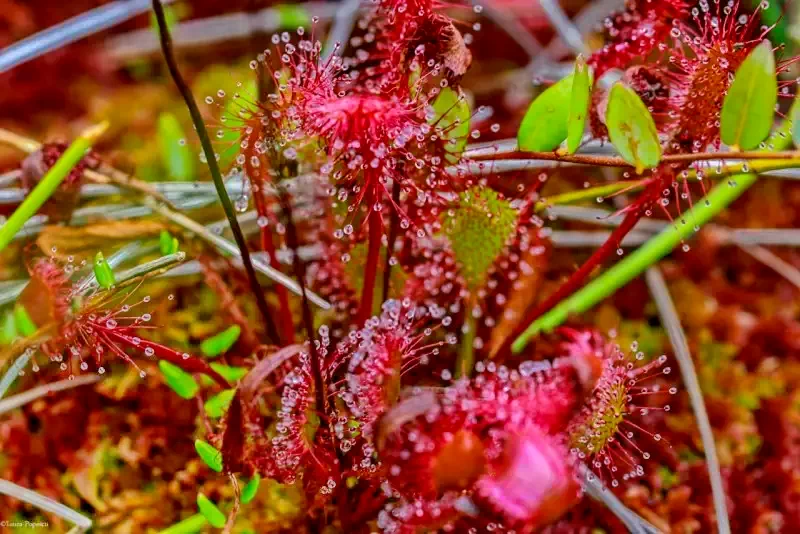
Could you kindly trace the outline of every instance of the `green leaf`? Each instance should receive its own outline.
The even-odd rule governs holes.
[[[207,519],[201,514],[195,514],[159,532],[159,534],[192,534],[199,531],[208,524]]]
[[[113,270],[107,262],[102,252],[98,251],[95,257],[93,268],[96,279],[98,284],[101,288],[108,289],[116,284],[115,276]]]
[[[260,475],[256,473],[253,477],[244,487],[241,493],[240,498],[242,504],[247,504],[253,500],[257,493],[260,483]]]
[[[198,454],[205,463],[213,470],[219,473],[223,471],[222,455],[220,451],[207,442],[199,439],[195,440],[195,448]]]
[[[211,337],[204,340],[201,344],[201,352],[208,357],[216,357],[222,354],[231,348],[238,339],[241,333],[241,329],[238,325],[234,325]]]
[[[195,175],[195,161],[191,150],[186,143],[186,136],[183,129],[178,120],[172,113],[164,112],[158,118],[158,133],[161,149],[162,160],[171,178],[180,181],[191,181]]]
[[[532,102],[523,119],[519,129],[517,139],[519,149],[524,151],[543,152],[555,150],[567,137],[570,102],[573,82],[573,75],[571,74],[550,87],[543,92]]]
[[[432,105],[435,115],[429,122],[437,129],[442,130],[442,138],[447,140],[446,150],[452,154],[460,155],[467,143],[469,134],[471,111],[468,103],[463,95],[448,87],[443,87]]]
[[[459,264],[461,273],[469,290],[474,291],[482,286],[489,270],[505,247],[516,226],[518,213],[507,200],[501,199],[495,191],[487,187],[474,187],[460,194],[458,205],[443,223],[443,230],[448,237],[456,260]]]
[[[587,66],[582,55],[579,55],[576,60],[574,75],[571,91],[567,124],[567,154],[574,154],[578,149],[583,138],[585,127],[591,101],[592,80],[593,76],[591,67]]]
[[[0,345],[11,345],[19,336],[16,326],[13,312],[7,312],[3,317],[1,326],[0,324]]]
[[[160,233],[159,240],[160,251],[163,257],[164,256],[178,252],[179,248],[179,244],[178,239],[174,237],[171,233],[166,230],[162,230]]]
[[[288,4],[280,4],[274,7],[278,11],[279,23],[280,27],[294,29],[303,26],[308,26],[310,22],[310,17],[308,12],[302,5]]]
[[[652,168],[659,164],[662,153],[657,131],[652,116],[637,94],[623,83],[617,82],[612,88],[610,92],[606,114],[606,124],[611,142],[624,159],[636,167],[636,173],[640,173],[646,168]]]
[[[222,528],[225,526],[227,518],[212,501],[210,501],[203,493],[198,493],[197,500],[197,505],[200,512],[214,528]]]
[[[18,303],[14,308],[14,320],[17,331],[23,336],[27,337],[35,333],[38,329],[23,305]]]
[[[236,382],[247,374],[248,370],[247,368],[222,365],[217,363],[210,363],[210,366],[228,381],[231,382]]]
[[[198,391],[199,387],[193,376],[171,363],[161,359],[159,362],[159,367],[164,377],[166,383],[181,397],[185,399],[190,399],[194,397]]]
[[[735,150],[749,150],[758,146],[768,135],[773,124],[774,112],[777,101],[777,80],[775,62],[770,42],[766,40],[753,49],[737,70],[733,81],[724,100],[721,112],[720,122],[721,140]]]
[[[212,418],[217,418],[222,417],[227,409],[235,393],[236,389],[228,389],[220,392],[207,400],[204,405],[204,409],[207,415]]]
[[[793,143],[796,149],[800,147],[800,98],[795,98],[789,113],[789,122],[791,126],[791,134]],[[782,132],[779,128],[776,132]]]

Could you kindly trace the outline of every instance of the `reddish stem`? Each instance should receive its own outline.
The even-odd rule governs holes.
[[[245,171],[256,186],[257,191],[254,195],[254,203],[259,217],[266,217],[270,223],[274,223],[275,219],[272,215],[265,195],[267,187],[266,173],[262,169],[267,167],[268,161],[259,153],[255,149],[264,132],[264,128],[260,121],[252,121],[249,124],[250,130],[247,136],[247,149],[245,149]],[[278,327],[284,345],[294,343],[295,339],[294,327],[287,288],[279,284],[274,285],[278,297],[280,309],[278,320]],[[268,254],[270,266],[277,270],[282,269],[276,257],[275,243],[269,226],[261,226],[260,231],[262,250]],[[253,163],[253,157],[261,160],[261,165],[257,168]]]
[[[557,290],[526,314],[523,320],[519,322],[512,335],[508,336],[497,353],[501,359],[507,354],[513,341],[535,320],[548,311],[565,298],[569,296],[582,286],[597,266],[605,262],[619,246],[621,241],[643,216],[645,211],[645,206],[639,206],[635,210],[628,212],[619,226],[614,230],[606,241],[566,281],[559,286]]]
[[[382,300],[385,302],[389,297],[391,278],[392,258],[395,248],[395,242],[397,237],[399,217],[396,209],[392,211],[389,226],[389,230],[386,256],[385,261],[383,279],[383,287]],[[400,187],[398,182],[395,182],[393,186],[392,197],[394,205],[399,205],[400,197]]]
[[[280,284],[275,284],[275,288],[279,301],[280,311],[278,319],[279,327],[284,345],[295,343],[295,333],[291,309],[289,303],[289,297],[287,288]],[[276,251],[272,234],[269,227],[261,227],[261,241],[263,250],[268,254],[271,267],[277,270],[281,268],[276,256]]]
[[[375,285],[377,277],[377,269],[379,261],[382,235],[383,230],[382,220],[379,212],[370,209],[367,223],[368,225],[368,251],[365,268],[360,308],[358,315],[358,323],[363,324],[371,317],[373,305]]]

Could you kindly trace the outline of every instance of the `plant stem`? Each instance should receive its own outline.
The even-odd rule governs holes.
[[[613,293],[619,288],[641,274],[651,265],[670,253],[675,247],[694,233],[694,226],[701,226],[718,214],[749,188],[758,179],[756,174],[743,174],[734,176],[734,184],[725,183],[717,185],[708,195],[684,215],[687,223],[671,225],[644,245],[599,276],[583,288],[562,301],[531,324],[513,343],[512,350],[515,354],[521,352],[532,337],[542,331],[549,331],[563,323],[572,314],[583,313]]]
[[[485,159],[479,159],[480,162],[485,164],[506,159],[518,159],[522,155],[526,160],[539,161],[551,161],[576,164],[611,167],[624,167],[633,168],[634,166],[621,157],[591,154],[581,154],[563,155],[556,152],[537,152],[517,151],[508,154],[504,157]],[[660,164],[681,163],[690,163],[713,160],[731,160],[735,161],[748,160],[777,159],[796,159],[800,156],[800,152],[796,151],[767,152],[761,151],[751,151],[729,152],[713,152],[666,155],[661,159]]]
[[[82,159],[95,141],[108,128],[108,123],[104,122],[89,128],[80,134],[48,171],[34,189],[30,192],[4,225],[0,229],[0,251],[4,249],[12,240],[14,236],[31,216],[33,216],[50,197],[68,175]]]
[[[475,304],[475,299],[472,297],[466,301],[464,313],[465,314],[464,327],[466,330],[463,334],[461,341],[455,369],[457,378],[469,377],[471,373],[474,363],[474,342],[476,335],[477,323],[476,319],[473,315],[472,310]]]
[[[649,178],[634,180],[625,180],[551,196],[544,198],[537,203],[535,209],[537,213],[545,210],[548,206],[559,205],[565,205],[605,198],[623,192],[633,192],[638,191],[647,185]],[[767,158],[760,160],[756,160],[751,163],[741,163],[728,166],[717,173],[710,176],[717,179],[727,178],[734,175],[748,172],[745,168],[757,173],[763,173],[772,171],[796,168],[800,167],[800,156],[793,159],[778,159],[774,160]],[[696,170],[690,170],[688,176],[684,177],[679,173],[677,177],[678,181],[696,179]]]
[[[680,243],[695,233],[694,227],[701,227],[729,205],[755,183],[759,173],[800,165],[800,159],[780,160],[754,160],[734,166],[727,170],[738,173],[724,183],[717,184],[708,194],[685,213],[682,223],[669,226],[634,252],[597,277],[581,289],[562,300],[548,311],[537,318],[512,342],[511,349],[513,353],[521,352],[533,336],[542,331],[550,331],[560,325],[572,314],[583,313],[641,274],[650,266],[668,254]],[[766,146],[780,150],[791,143],[791,121],[784,121],[766,141]],[[795,107],[800,100],[795,100]]]
[[[382,284],[382,302],[388,301],[391,284],[392,258],[395,250],[395,244],[397,237],[399,221],[399,216],[396,210],[392,210],[390,217],[389,229],[385,262]],[[393,186],[392,197],[394,205],[399,205],[401,189],[399,183],[395,182]]]
[[[278,284],[275,288],[279,303],[280,311],[279,321],[283,344],[294,344],[295,340],[293,317],[289,303],[288,292],[285,286]],[[280,272],[280,264],[277,259],[275,246],[271,228],[266,226],[260,228],[262,248],[267,254],[269,258],[269,264],[274,270]]]
[[[360,307],[358,317],[358,322],[363,325],[372,315],[375,285],[377,277],[377,269],[380,257],[381,241],[383,230],[382,219],[379,212],[370,209],[367,223],[368,227],[368,249],[364,275]]]
[[[241,258],[260,312],[263,317],[269,337],[276,342],[280,342],[277,330],[251,260],[249,251],[234,210],[223,181],[213,148],[198,107],[191,91],[181,75],[174,57],[171,39],[167,25],[163,8],[159,0],[153,0],[152,4],[158,25],[162,50],[169,71],[188,108],[203,149],[213,181],[237,245],[241,253]]]

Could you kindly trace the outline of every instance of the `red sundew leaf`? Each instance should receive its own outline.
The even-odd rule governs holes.
[[[246,402],[251,402],[259,386],[264,380],[284,363],[301,352],[303,348],[301,345],[290,345],[272,354],[258,362],[242,380],[239,388]]]
[[[382,449],[386,438],[406,423],[425,413],[437,404],[437,395],[429,389],[405,399],[398,403],[381,418],[376,434],[376,443],[378,450]]]
[[[225,420],[225,429],[223,434],[222,455],[224,469],[226,473],[234,473],[242,470],[243,464],[242,460],[244,453],[244,443],[243,412],[240,391],[237,391],[230,403]]]
[[[107,330],[106,333],[109,338],[122,343],[126,346],[142,350],[152,349],[155,357],[173,364],[185,371],[191,373],[199,372],[206,375],[213,379],[223,388],[227,389],[231,386],[225,378],[209,366],[206,362],[201,359],[186,353],[180,353],[168,347],[148,340],[142,339],[135,342],[132,336],[113,330]]]

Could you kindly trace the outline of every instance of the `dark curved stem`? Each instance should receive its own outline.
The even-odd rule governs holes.
[[[234,209],[226,190],[211,142],[198,107],[190,89],[183,78],[177,66],[172,48],[172,42],[166,22],[163,7],[159,0],[153,0],[152,5],[157,20],[162,50],[169,71],[188,108],[207,160],[208,166],[224,211],[228,220],[237,245],[241,252],[243,262],[258,308],[264,319],[269,338],[276,343],[280,342],[278,331],[257,278],[243,234],[237,220]]]

